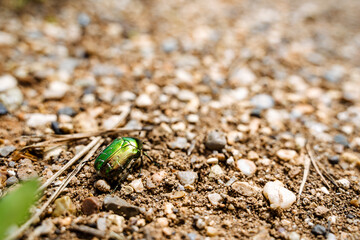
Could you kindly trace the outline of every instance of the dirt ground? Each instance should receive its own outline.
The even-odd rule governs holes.
[[[360,64],[360,1],[343,0],[287,1],[283,0],[267,1],[198,0],[194,1],[126,0],[82,1],[48,1],[32,2],[20,9],[12,9],[2,6],[0,10],[0,141],[1,194],[18,182],[37,175],[47,180],[92,140],[87,138],[54,148],[50,146],[43,151],[18,156],[15,150],[48,138],[55,134],[67,134],[111,129],[116,126],[130,128],[152,127],[149,131],[138,131],[105,137],[105,143],[58,197],[68,196],[75,207],[54,215],[58,205],[52,204],[42,215],[40,220],[27,229],[21,239],[259,239],[360,239]],[[155,162],[146,161],[142,169],[134,168],[118,190],[112,191],[118,183],[99,175],[93,167],[96,156],[114,139],[123,136],[137,137],[142,140],[147,153]],[[278,180],[298,198],[289,208],[273,207],[262,192],[266,183]],[[306,141],[323,173],[332,176],[334,183],[326,179],[327,186],[312,165],[300,200],[298,195],[307,156]],[[117,196],[127,202],[132,216],[118,217],[104,202],[108,196]],[[49,186],[40,201],[40,207],[74,167],[71,167]],[[88,216],[84,212],[84,200],[90,197],[94,200]],[[247,183],[245,189],[239,189],[238,182]],[[76,226],[89,226],[95,233],[88,228],[80,230]]]

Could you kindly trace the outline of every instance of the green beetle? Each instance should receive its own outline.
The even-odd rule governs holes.
[[[139,165],[143,165],[143,155],[147,156],[152,162],[152,160],[143,150],[143,143],[139,139],[130,137],[122,137],[116,139],[101,153],[99,155],[96,159],[94,165],[95,169],[103,176],[108,178],[115,179],[120,178],[119,183],[126,177],[130,170],[138,164],[139,157],[141,161]]]

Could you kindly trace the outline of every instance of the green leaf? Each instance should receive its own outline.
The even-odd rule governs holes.
[[[4,239],[8,232],[11,227],[15,225],[20,225],[28,219],[29,215],[29,210],[32,205],[39,199],[36,193],[39,186],[39,180],[29,180],[31,181],[25,182],[2,198],[0,201],[0,239]]]

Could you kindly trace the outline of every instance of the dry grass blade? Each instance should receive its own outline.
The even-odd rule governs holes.
[[[308,145],[307,143],[305,147],[308,154],[312,163],[314,166],[316,171],[319,175],[324,184],[330,189],[332,188],[330,186],[321,172],[313,155],[311,151],[308,146]]]
[[[39,189],[41,191],[48,187],[51,183],[67,169],[71,166],[87,152],[98,142],[100,141],[101,137],[98,137],[94,139],[82,150],[77,154],[66,164],[57,172],[42,185]]]
[[[138,128],[118,128],[107,130],[92,132],[86,133],[82,133],[63,135],[59,135],[62,136],[57,135],[53,135],[54,139],[49,140],[31,145],[25,147],[20,150],[23,151],[30,148],[37,148],[46,147],[54,144],[66,142],[73,141],[81,139],[86,138],[97,136],[101,136],[119,133],[131,132],[136,131],[148,131],[152,129],[152,128],[153,127],[149,126],[148,127]]]
[[[309,173],[311,162],[310,158],[307,156],[305,156],[304,169],[304,173],[302,181],[300,187],[298,195],[298,200],[297,204],[300,204],[300,200],[301,196],[302,193],[309,174]]]
[[[58,196],[67,185],[69,183],[73,176],[75,176],[81,169],[84,165],[93,155],[99,147],[100,147],[104,140],[99,137],[99,141],[97,143],[85,157],[79,164],[68,176],[52,195],[50,197],[36,213],[26,222],[11,235],[5,239],[7,240],[19,238],[23,233],[31,224],[37,220],[46,209]]]

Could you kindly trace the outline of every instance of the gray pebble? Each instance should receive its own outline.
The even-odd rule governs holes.
[[[178,48],[178,44],[176,39],[172,38],[167,38],[169,39],[165,39],[162,43],[162,50],[167,53],[169,53],[177,50]]]
[[[0,102],[0,116],[3,115],[7,114],[8,112],[7,108]]]
[[[91,20],[89,16],[85,13],[80,13],[78,16],[77,21],[78,19],[78,24],[83,27],[85,27],[90,24]]]
[[[172,149],[186,149],[188,144],[187,141],[187,139],[183,137],[177,137],[175,140],[175,141],[169,143],[169,147]]]
[[[225,147],[226,143],[225,133],[217,131],[216,130],[214,131],[209,132],[205,143],[206,147],[210,149],[211,150],[220,150]]]
[[[67,115],[72,117],[76,115],[76,111],[73,108],[69,107],[64,107],[60,109],[59,109],[57,113],[59,114],[57,115]]]
[[[16,149],[17,148],[11,145],[7,146],[5,146],[0,148],[0,154],[2,157],[6,157]]]
[[[335,83],[341,80],[343,77],[345,73],[345,69],[341,66],[339,65],[335,65],[329,70],[325,73],[324,78],[328,81],[334,83]]]
[[[325,235],[327,231],[325,227],[321,225],[318,224],[316,225],[312,228],[311,233],[317,236],[320,235]]]
[[[265,94],[257,94],[259,95],[255,95],[252,99],[251,97],[251,102],[254,107],[258,109],[268,109],[273,107],[274,105],[274,100],[271,95]]]
[[[349,146],[349,143],[346,137],[347,136],[345,136],[342,134],[337,134],[334,138],[334,142],[337,143],[338,143],[344,146]]]
[[[6,181],[6,186],[8,187],[15,184],[19,182],[19,180],[14,176],[9,177]]]
[[[189,238],[189,240],[196,240],[197,238],[197,234],[195,233],[188,233],[187,235]]]
[[[108,211],[112,211],[116,214],[120,215],[124,215],[127,219],[128,218],[138,215],[140,212],[140,211],[139,207],[132,205],[128,203],[123,199],[120,198],[116,196],[107,195],[104,199],[104,208]]]

